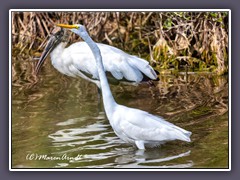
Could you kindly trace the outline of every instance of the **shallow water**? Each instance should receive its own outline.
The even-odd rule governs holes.
[[[131,86],[110,86],[114,96],[119,104],[144,110],[163,117],[167,120],[193,133],[191,137],[192,143],[177,141],[169,142],[157,148],[148,149],[144,151],[138,150],[133,146],[123,142],[115,135],[105,115],[102,102],[99,106],[96,86],[84,80],[64,76],[59,73],[47,62],[37,78],[32,72],[34,61],[13,58],[12,67],[12,168],[19,168],[228,168],[228,77],[220,76],[215,76],[211,74],[196,74],[160,75],[161,81],[155,83],[156,86],[151,88],[147,85]]]

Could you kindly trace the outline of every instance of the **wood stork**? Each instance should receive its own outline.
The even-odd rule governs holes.
[[[78,76],[84,79],[94,83],[100,88],[99,79],[96,63],[89,47],[86,42],[77,42],[73,44],[66,48],[68,36],[66,31],[68,30],[57,27],[53,31],[51,36],[37,64],[36,69],[35,69],[38,74],[40,68],[48,55],[50,53],[52,64],[57,70],[63,74],[74,77]],[[130,84],[136,85],[142,82],[152,82],[148,80],[158,80],[156,72],[149,64],[149,62],[136,56],[130,55],[117,48],[105,44],[97,43],[97,45],[101,52],[103,59],[104,69],[108,75],[108,79],[111,84],[117,84],[121,83]]]

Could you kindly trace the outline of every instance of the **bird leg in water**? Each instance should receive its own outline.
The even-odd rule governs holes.
[[[98,105],[98,109],[100,112],[101,108],[101,96],[102,98],[101,94],[101,90],[98,86],[97,89],[97,93]]]
[[[98,102],[100,103],[101,99],[101,90],[98,86],[97,89]]]
[[[138,148],[139,149],[144,150],[145,149],[144,142],[145,141],[137,140],[136,139],[135,143]]]
[[[102,112],[104,112],[103,106],[101,105],[103,105],[102,100],[102,95],[101,90],[102,92],[101,88],[97,87],[97,93],[98,103],[97,101],[98,105],[97,103],[98,107],[98,114]]]

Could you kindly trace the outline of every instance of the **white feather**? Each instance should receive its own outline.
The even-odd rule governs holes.
[[[166,121],[162,118],[148,113],[144,111],[119,105],[116,108],[112,117],[109,117],[109,119],[114,119],[113,126],[115,127],[115,131],[123,136],[125,136],[124,139],[129,142],[136,140],[141,140],[145,142],[145,143],[158,142],[160,143],[165,141],[174,140],[178,139],[179,140],[190,142],[190,138],[191,132],[185,130],[181,128],[176,126],[173,124]]]
[[[97,43],[102,55],[103,60],[104,70],[110,72],[116,80],[121,80],[124,78],[129,81],[139,83],[143,80],[143,73],[151,79],[156,79],[157,77],[153,69],[146,60],[144,60],[135,56],[130,55],[126,53],[121,50],[111,46],[99,43]],[[52,51],[51,56],[51,60],[54,67],[62,73],[71,76],[79,76],[86,79],[82,73],[79,73],[75,70],[79,70],[92,76],[92,79],[99,79],[95,60],[90,48],[85,42],[78,42],[73,44],[66,48],[65,49],[66,43],[61,43]],[[76,68],[70,67],[70,66],[74,66]],[[71,68],[65,68],[69,67]]]

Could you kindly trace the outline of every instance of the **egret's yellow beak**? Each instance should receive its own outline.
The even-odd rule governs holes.
[[[61,24],[57,24],[56,26],[69,29],[78,29],[79,27],[80,26],[74,25]]]

